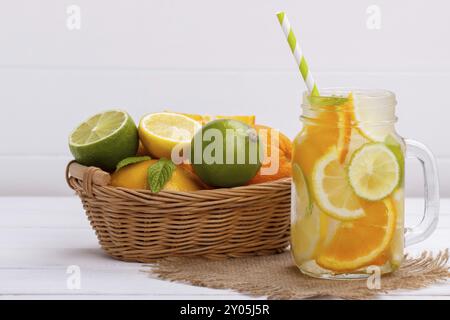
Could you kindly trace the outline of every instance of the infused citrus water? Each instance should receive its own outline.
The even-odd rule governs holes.
[[[292,166],[293,176],[291,231],[291,248],[294,260],[301,271],[309,275],[324,278],[347,278],[364,277],[374,272],[374,265],[384,274],[396,269],[402,263],[404,243],[404,158],[405,145],[401,137],[395,132],[395,96],[387,91],[368,91],[324,90],[319,98],[304,94],[302,118],[303,128],[294,141]]]

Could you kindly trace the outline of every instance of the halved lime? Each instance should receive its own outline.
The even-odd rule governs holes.
[[[110,172],[114,171],[118,162],[125,158],[136,155],[139,142],[137,128],[133,120],[126,112],[119,110],[111,110],[94,115],[79,125],[69,136],[69,148],[76,161],[87,166],[95,166]]]

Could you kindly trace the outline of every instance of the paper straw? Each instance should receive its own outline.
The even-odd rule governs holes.
[[[312,96],[319,96],[319,92],[317,86],[313,77],[310,71],[307,63],[305,59],[291,27],[290,23],[285,13],[282,11],[277,13],[277,16],[284,33],[285,33],[288,43],[297,63],[298,67],[306,85],[308,90]]]

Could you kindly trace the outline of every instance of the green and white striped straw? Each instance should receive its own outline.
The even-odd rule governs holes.
[[[319,92],[316,84],[305,59],[291,27],[290,23],[285,13],[282,11],[277,13],[278,20],[287,38],[288,43],[298,65],[302,76],[311,95],[314,96],[319,96]]]

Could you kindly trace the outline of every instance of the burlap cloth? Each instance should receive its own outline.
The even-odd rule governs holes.
[[[209,260],[202,258],[167,258],[151,266],[150,272],[162,279],[181,282],[204,287],[223,289],[231,289],[252,296],[264,296],[270,299],[296,299],[318,297],[334,297],[348,299],[366,299],[392,290],[405,289],[419,289],[440,282],[446,281],[450,276],[449,266],[447,264],[449,254],[448,249],[435,255],[429,252],[424,252],[416,258],[406,256],[403,264],[395,273],[381,276],[380,289],[368,289],[366,280],[339,281],[315,279],[303,275],[294,265],[289,252],[268,256],[221,260]]]

